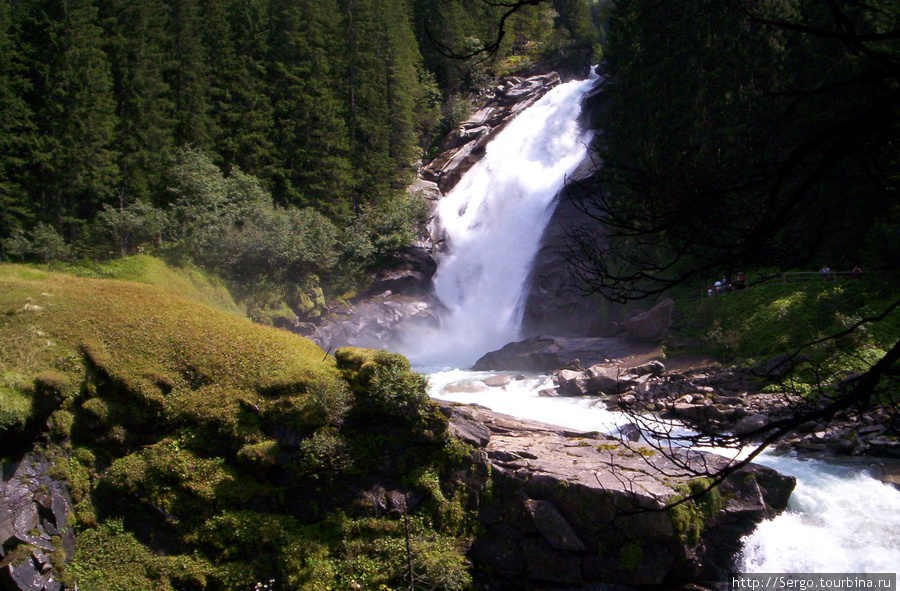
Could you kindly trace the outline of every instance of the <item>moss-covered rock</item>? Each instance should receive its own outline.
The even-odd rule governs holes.
[[[20,434],[21,441],[53,458],[53,473],[67,482],[73,503],[71,525],[78,532],[76,556],[61,575],[82,589],[248,589],[271,582],[279,589],[314,589],[402,587],[409,564],[403,558],[407,535],[402,513],[410,514],[410,558],[417,578],[430,581],[429,589],[462,590],[470,581],[461,550],[475,520],[464,518],[467,483],[453,476],[465,460],[446,436],[446,421],[427,396],[425,380],[401,356],[369,350],[341,350],[337,362],[308,340],[197,303],[147,284],[44,272],[20,266],[0,265],[0,308],[14,311],[0,318],[0,429]],[[386,490],[409,500],[400,513],[362,502],[368,490]]]

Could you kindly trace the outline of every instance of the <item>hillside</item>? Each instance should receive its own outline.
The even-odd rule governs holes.
[[[133,282],[79,277],[6,264],[0,267],[0,370],[0,428],[7,475],[29,471],[20,485],[38,487],[71,510],[68,518],[35,513],[34,527],[1,521],[5,569],[36,569],[82,589],[246,589],[275,580],[279,588],[325,589],[358,581],[368,589],[402,580],[401,547],[408,532],[396,517],[405,495],[411,492],[409,534],[417,555],[416,572],[439,589],[455,589],[468,579],[458,547],[466,528],[460,496],[478,492],[437,477],[469,455],[464,446],[444,437],[447,422],[428,401],[424,383],[398,355],[345,349],[333,358],[305,339],[200,305],[153,286]]]

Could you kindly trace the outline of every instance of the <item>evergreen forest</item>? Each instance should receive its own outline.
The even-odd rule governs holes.
[[[258,284],[324,277],[341,290],[393,248],[411,242],[425,207],[403,191],[415,174],[415,164],[438,138],[467,115],[468,102],[500,77],[562,62],[589,65],[599,40],[599,8],[587,0],[562,0],[525,7],[509,17],[503,42],[495,54],[455,60],[453,53],[475,50],[493,40],[503,7],[476,0],[97,0],[4,0],[0,5],[0,238],[3,259],[13,262],[111,258],[150,248],[172,260],[200,264],[239,284]]]
[[[900,15],[896,1],[827,1],[767,0],[763,2],[698,0],[683,2],[620,0],[613,9],[604,55],[612,84],[607,87],[612,106],[601,116],[603,169],[600,181],[582,192],[585,212],[603,221],[606,235],[600,246],[591,236],[579,241],[583,279],[621,301],[661,293],[675,285],[693,284],[699,291],[716,278],[750,270],[772,276],[791,270],[815,271],[824,265],[847,272],[857,266],[868,271],[895,272],[900,258],[900,204],[897,191],[900,72]]]

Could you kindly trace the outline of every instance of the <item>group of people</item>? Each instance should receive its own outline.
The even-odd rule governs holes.
[[[725,276],[708,287],[708,295],[711,297],[715,295],[730,291],[743,289],[746,285],[746,279],[743,272],[739,272],[731,281]]]
[[[739,272],[731,281],[725,275],[719,280],[708,286],[708,296],[710,297],[730,291],[744,289],[747,285],[747,281],[743,272]],[[833,281],[837,274],[826,264],[819,270],[823,281]],[[849,273],[851,278],[856,279],[861,278],[862,270],[857,264]]]
[[[826,264],[820,270],[823,281],[835,280],[835,272],[832,271],[830,267]],[[859,278],[862,273],[862,269],[857,265],[855,265],[850,273],[851,277],[855,279]]]

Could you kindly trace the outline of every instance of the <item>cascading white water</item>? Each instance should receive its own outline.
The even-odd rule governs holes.
[[[488,351],[498,348],[517,338],[522,316],[521,301],[525,282],[543,231],[551,213],[551,206],[566,177],[584,159],[591,134],[580,129],[581,97],[597,79],[593,78],[559,85],[516,117],[488,144],[485,155],[439,203],[437,215],[447,237],[449,251],[440,261],[434,284],[436,296],[446,308],[439,330],[423,329],[408,335],[400,349],[417,366],[435,365],[468,366]]]
[[[516,118],[488,147],[486,156],[465,175],[457,187],[441,201],[438,214],[448,236],[450,251],[440,264],[435,284],[437,295],[447,308],[439,330],[422,331],[410,336],[402,350],[418,367],[466,367],[482,354],[516,339],[522,312],[520,304],[524,285],[554,198],[568,174],[584,156],[590,136],[577,128],[581,97],[594,80],[562,84]],[[736,572],[896,572],[900,563],[900,492],[866,475],[860,468],[841,467],[764,453],[756,461],[799,478],[787,512],[760,525],[747,539]],[[430,374],[431,395],[446,400],[484,405],[497,411],[584,431],[615,433],[630,418],[608,410],[591,398],[542,398],[537,391],[550,386],[548,376],[535,376],[500,387],[489,387],[478,381],[486,375],[454,369]],[[461,382],[468,384],[464,392],[447,390],[448,385]]]
[[[747,572],[784,573],[895,573],[900,567],[900,491],[874,479],[854,467],[831,465],[818,461],[800,462],[789,457],[765,455],[761,462],[783,473],[797,476],[798,482],[786,512],[772,520],[762,523],[745,541],[740,570]]]

